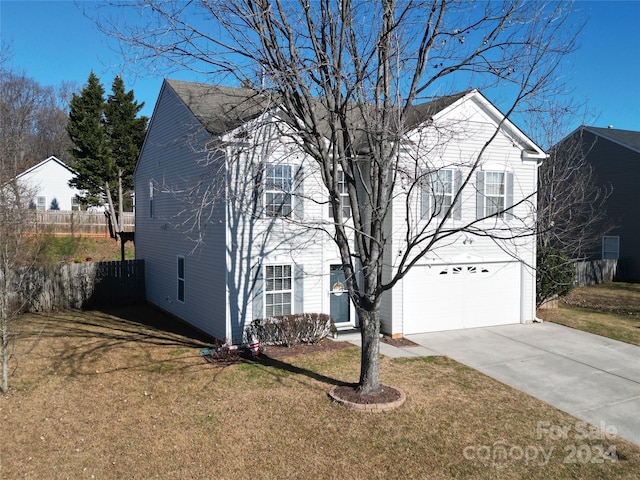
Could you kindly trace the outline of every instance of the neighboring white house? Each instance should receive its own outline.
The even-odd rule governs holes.
[[[244,329],[252,319],[286,313],[321,312],[332,314],[339,328],[358,327],[358,320],[346,294],[339,288],[344,281],[340,258],[331,237],[320,230],[304,227],[331,225],[326,193],[315,165],[295,146],[294,135],[278,122],[278,110],[267,98],[249,90],[166,80],[162,86],[134,174],[136,197],[136,257],[145,260],[147,300],[214,337],[238,344],[243,342]],[[382,331],[395,336],[424,332],[533,321],[535,314],[535,235],[531,234],[535,219],[535,196],[538,164],[546,155],[476,90],[420,105],[402,154],[412,161],[419,158],[438,171],[440,189],[437,199],[431,190],[404,192],[400,177],[388,226],[392,234],[387,261],[389,276],[396,267],[394,256],[403,251],[406,229],[421,226],[424,218],[437,215],[438,202],[451,202],[458,190],[462,192],[447,226],[489,217],[474,224],[475,234],[455,234],[436,246],[385,296],[381,310]],[[482,235],[491,231],[497,235],[508,229],[530,233],[514,240],[498,240]],[[488,141],[479,169],[470,166]],[[513,208],[507,213],[491,217],[496,205]],[[461,189],[461,180],[468,177],[470,181]]]
[[[23,172],[16,177],[26,188],[33,192],[33,197],[29,202],[38,210],[44,211],[53,209],[51,207],[57,203],[58,209],[63,211],[78,210],[79,206],[76,200],[76,196],[82,192],[74,187],[69,187],[69,182],[74,176],[73,170],[54,156],[52,156]]]

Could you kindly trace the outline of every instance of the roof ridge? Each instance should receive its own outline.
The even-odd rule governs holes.
[[[277,108],[279,104],[274,103],[274,98],[270,96],[268,90],[263,92],[254,89],[171,79],[164,80],[209,132],[215,135],[219,135],[230,131],[254,119],[273,108]],[[411,104],[406,119],[406,126],[412,128],[429,119],[476,89],[469,89],[456,93],[434,98],[425,102]],[[353,104],[354,111],[358,109],[358,104]]]
[[[624,147],[640,153],[640,131],[628,130],[609,128],[590,126],[582,126],[585,130],[589,131],[593,134],[601,137],[607,140],[618,144]]]

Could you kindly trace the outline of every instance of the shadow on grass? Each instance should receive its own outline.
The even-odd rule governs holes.
[[[168,373],[201,367],[205,362],[194,361],[196,357],[200,358],[200,348],[220,345],[216,340],[172,316],[146,305],[136,305],[87,311],[68,311],[45,314],[24,315],[24,327],[17,333],[28,346],[23,353],[28,355],[35,354],[45,357],[54,371],[73,376],[88,376],[130,370],[140,370],[158,373]],[[327,385],[352,385],[308,368],[303,368],[263,353],[256,356],[244,352],[237,356],[242,363],[260,366],[263,373],[283,378],[269,369],[274,369],[285,373],[303,376]],[[230,363],[210,361],[213,365],[224,367],[237,362]]]
[[[189,347],[198,347],[209,346],[216,343],[215,339],[164,313],[143,305],[138,305],[97,310],[83,311],[76,310],[37,315],[48,323],[39,335],[56,337],[62,334],[74,337],[93,337],[97,336],[115,340],[140,341],[144,343],[155,345],[170,345]]]
[[[102,373],[113,371],[141,368],[151,371],[173,371],[180,362],[183,368],[193,367],[193,355],[178,355],[171,353],[186,349],[195,349],[216,344],[214,339],[170,316],[145,305],[137,305],[90,311],[68,311],[45,314],[24,314],[22,325],[16,332],[16,337],[28,345],[22,353],[43,355],[51,359],[53,369],[72,375],[87,375],[96,373],[95,365],[110,354],[116,355],[110,368],[99,368]],[[152,350],[146,347],[166,347],[163,355],[153,352],[161,359],[152,359]]]
[[[172,338],[181,337],[184,343],[196,347],[210,345],[216,342],[214,338],[193,327],[181,320],[159,310],[147,305],[135,305],[131,306],[102,308],[99,311],[108,315],[119,318],[128,323],[135,325],[145,326],[158,333],[160,337],[170,337]]]
[[[308,377],[319,382],[333,386],[334,385],[354,385],[319,373],[309,369],[300,367],[269,356],[261,352],[259,355],[254,357],[250,355],[246,355],[245,359],[247,362],[272,368],[285,372]]]

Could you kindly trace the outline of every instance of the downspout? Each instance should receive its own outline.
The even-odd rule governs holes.
[[[527,161],[536,160],[535,181],[536,188],[537,188],[538,182],[538,169],[549,156],[546,152],[540,152],[532,150],[522,150],[522,160]],[[537,316],[537,310],[538,309],[534,310],[533,321],[535,323],[542,323],[544,319],[542,319]],[[535,247],[537,251],[537,240]]]

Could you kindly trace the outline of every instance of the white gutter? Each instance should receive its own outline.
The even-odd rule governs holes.
[[[533,150],[522,150],[521,156],[523,161],[527,161],[536,160],[538,161],[538,166],[540,166],[544,160],[548,159],[548,155],[544,152],[537,151]]]

